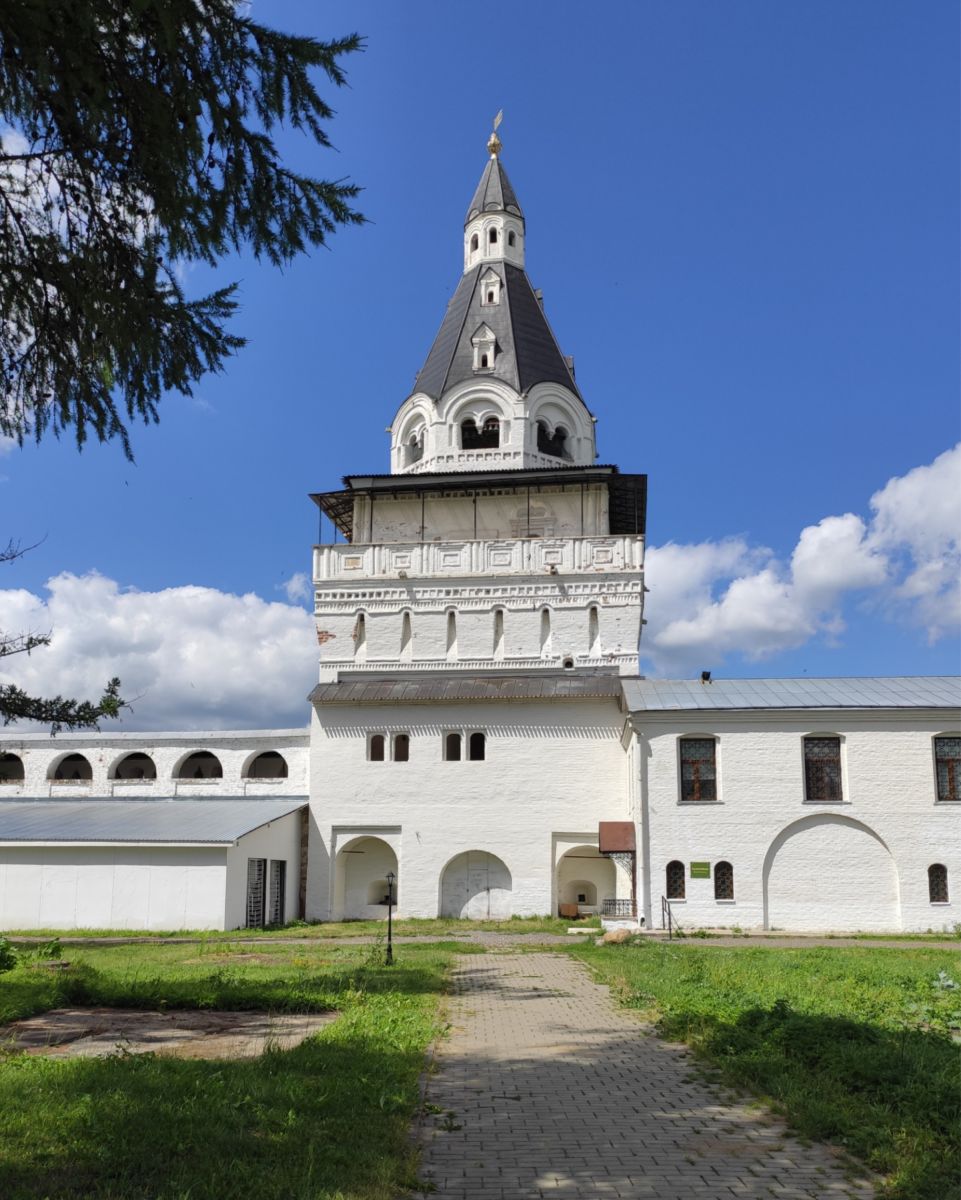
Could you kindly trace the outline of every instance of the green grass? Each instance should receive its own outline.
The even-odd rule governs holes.
[[[800,1135],[837,1144],[885,1178],[883,1195],[900,1200],[947,1200],[960,1196],[957,1134],[959,1118],[958,1047],[951,1039],[961,1021],[959,990],[935,986],[941,972],[961,980],[958,958],[947,951],[923,949],[844,948],[780,949],[745,945],[734,949],[644,943],[621,946],[581,946],[568,950],[614,987],[621,1000],[653,1018],[662,1037],[689,1043],[717,1080],[756,1093],[771,1103]]]
[[[105,1005],[144,1008],[210,1008],[297,1011],[340,1010],[340,1018],[292,1051],[270,1051],[259,1059],[224,1061],[181,1060],[148,1055],[57,1061],[18,1054],[0,1055],[0,1194],[7,1200],[244,1200],[255,1195],[260,1200],[391,1200],[414,1181],[415,1157],[407,1131],[418,1102],[418,1080],[427,1046],[438,1033],[438,1008],[455,945],[442,943],[398,948],[396,967],[384,968],[382,948],[235,944],[210,946],[156,944],[70,950],[71,967],[61,974],[29,962],[0,977],[0,1020],[5,1021],[63,1005]]]
[[[111,929],[37,930],[8,931],[6,935],[14,941],[25,938],[124,937],[160,939],[176,937],[192,937],[212,941],[220,939],[239,940],[285,937],[298,938],[343,938],[384,935],[386,928],[386,920],[358,920],[341,922],[294,922],[283,926],[222,932],[179,930],[161,931]],[[577,921],[546,916],[480,921],[451,918],[402,918],[393,920],[393,931],[396,936],[450,937],[475,932],[494,932],[515,934],[536,933],[565,934],[570,927],[599,928],[599,919]]]

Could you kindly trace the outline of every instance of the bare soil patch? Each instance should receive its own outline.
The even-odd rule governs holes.
[[[269,1046],[285,1050],[293,1048],[337,1017],[338,1013],[294,1014],[274,1014],[262,1012],[198,1011],[141,1011],[107,1008],[57,1009],[0,1027],[0,1048],[53,1058],[98,1057],[127,1053],[132,1054],[153,1053],[184,1058],[216,1059],[258,1057]]]

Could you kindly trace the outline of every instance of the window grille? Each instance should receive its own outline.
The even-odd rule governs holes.
[[[460,761],[462,756],[462,739],[460,733],[448,733],[445,738],[445,752],[444,756],[446,761]]]
[[[842,798],[841,762],[840,753],[840,737],[809,737],[804,739],[805,797],[808,802],[840,802]]]
[[[714,865],[714,892],[716,900],[734,900],[733,866],[728,862],[722,861]]]
[[[931,903],[945,903],[949,901],[947,868],[942,864],[933,864],[928,868],[929,898]]]
[[[247,883],[246,927],[262,927],[265,922],[265,891],[266,859],[260,858],[248,858]]]
[[[486,735],[482,732],[475,732],[470,734],[469,743],[469,759],[472,761],[481,761],[485,759],[486,747]]]
[[[674,860],[668,863],[666,870],[666,895],[668,899],[685,899],[685,870],[682,862]]]
[[[269,922],[272,925],[282,925],[285,920],[286,872],[287,860],[271,860],[270,867]]]
[[[681,770],[681,797],[683,801],[700,802],[712,802],[717,800],[716,783],[716,744],[714,738],[682,738],[680,742]]]
[[[937,784],[937,801],[961,801],[961,737],[935,737],[935,749]]]

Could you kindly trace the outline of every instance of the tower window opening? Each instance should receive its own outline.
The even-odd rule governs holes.
[[[423,431],[411,435],[407,447],[407,462],[411,464],[420,461],[423,456],[424,450]]]
[[[471,237],[470,244],[470,248],[471,252],[476,252],[479,247],[479,241],[478,236],[476,233]]]
[[[485,353],[481,355],[481,368],[486,370],[489,366],[489,355]]]
[[[496,244],[498,240],[497,231],[496,227],[489,230],[488,239],[489,243],[492,245]]]
[[[458,657],[456,614],[450,610],[447,615],[446,646],[446,653],[448,661],[455,661]]]
[[[562,426],[558,426],[552,434],[549,430],[547,424],[542,421],[537,421],[537,447],[539,452],[557,458],[569,458],[570,454],[567,446],[568,438],[568,431]]]
[[[495,660],[502,660],[504,656],[504,613],[502,609],[497,609],[494,613],[493,648],[493,656]]]
[[[512,231],[508,233],[508,246],[513,247],[515,244],[515,233]]]

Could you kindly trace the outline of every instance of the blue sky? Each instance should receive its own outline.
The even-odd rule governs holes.
[[[0,456],[3,533],[41,545],[0,577],[0,628],[23,622],[54,629],[55,645],[8,674],[46,690],[93,690],[114,664],[143,698],[131,724],[302,724],[315,653],[297,589],[319,526],[308,492],[336,486],[341,474],[388,470],[386,427],[411,388],[460,273],[462,216],[483,167],[491,116],[503,107],[503,160],[527,215],[527,268],[597,420],[600,460],[650,475],[647,673],[688,674],[707,666],[724,675],[956,673],[957,667],[958,456],[938,459],[959,442],[958,10],[955,3],[817,2],[524,3],[492,10],[445,3],[274,3],[253,6],[259,20],[325,38],[358,29],[368,48],[348,61],[350,88],[327,93],[338,113],[328,128],[337,152],[319,152],[292,134],[282,139],[293,163],[321,177],[350,177],[365,188],[360,205],[370,221],[281,272],[242,257],[188,275],[197,291],[239,279],[242,308],[235,327],[251,341],[222,375],[204,380],[193,399],[166,398],[158,427],[134,429],[135,466],[118,449],[48,441]]]

